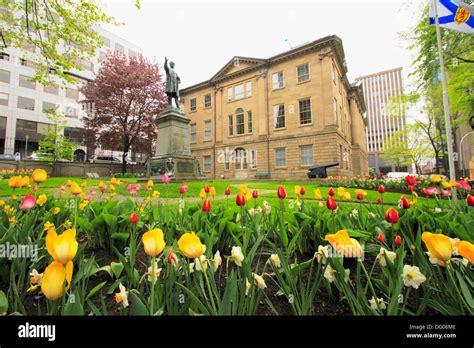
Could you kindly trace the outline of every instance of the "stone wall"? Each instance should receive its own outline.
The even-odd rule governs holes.
[[[121,173],[122,169],[122,165],[113,163],[91,163],[69,162],[57,162],[53,168],[53,165],[45,162],[37,161],[22,161],[18,162],[12,161],[0,161],[0,170],[24,169],[31,170],[41,168],[47,171],[49,175],[57,177],[86,177],[88,173],[96,173],[101,177],[105,177],[110,176],[116,173]],[[127,173],[145,173],[145,165],[127,165]]]

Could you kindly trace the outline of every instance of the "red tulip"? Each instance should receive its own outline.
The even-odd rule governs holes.
[[[33,191],[36,191],[40,188],[36,185],[33,185],[32,188]]]
[[[326,200],[326,205],[329,210],[336,210],[337,208],[337,203],[335,199],[331,196],[328,196]]]
[[[305,190],[304,187],[301,187],[300,190],[300,195],[304,195],[305,194]]]
[[[416,185],[416,180],[414,176],[409,175],[405,177],[406,184],[409,185]]]
[[[19,206],[19,209],[24,211],[33,208],[36,204],[36,197],[32,195],[27,194],[22,201]]]
[[[168,256],[168,262],[171,266],[172,265],[177,261],[177,257],[173,250],[174,249],[171,249]]]
[[[188,185],[182,184],[180,187],[179,192],[180,194],[184,194],[188,189]]]
[[[208,185],[206,184],[204,187],[204,191],[207,193],[211,192],[210,191],[210,189]]]
[[[282,186],[278,186],[277,192],[279,200],[280,199],[285,199],[287,195],[285,188]]]
[[[382,202],[382,198],[380,197],[378,197],[376,201],[377,201],[378,204],[381,204]]]
[[[100,187],[101,192],[104,193],[106,191],[107,187],[107,185],[104,185]]]
[[[411,208],[410,207],[410,203],[406,198],[405,196],[401,196],[400,200],[399,201],[399,207],[405,209]]]
[[[138,223],[138,216],[134,211],[132,214],[131,212],[130,219],[130,223],[134,224]]]
[[[395,224],[397,223],[399,219],[399,215],[397,211],[393,208],[390,208],[386,211],[385,216],[385,220],[390,223]]]
[[[379,233],[378,238],[377,236],[377,240],[381,243],[384,243],[385,240],[383,234]]]
[[[378,188],[378,192],[381,194],[385,193],[385,187],[382,185],[381,184]]]
[[[335,194],[335,192],[333,188],[331,187],[328,192],[329,197],[330,196],[334,196]]]
[[[256,190],[255,189],[252,193],[252,197],[255,199],[259,198],[258,197],[258,191]]]
[[[413,185],[409,185],[408,188],[409,193],[410,192],[414,192],[415,190],[415,186]]]
[[[470,185],[465,181],[463,180],[461,180],[457,182],[456,185],[457,188],[460,188],[464,190],[470,191],[472,189]]]
[[[356,197],[358,201],[359,199],[361,202],[364,198],[364,195],[361,193],[357,193]]]
[[[395,238],[395,244],[396,246],[400,246],[402,243],[402,239],[400,235],[397,235]]]
[[[474,196],[473,196],[469,194],[468,194],[466,198],[466,201],[469,206],[474,206]]]
[[[238,193],[236,196],[236,202],[237,206],[244,206],[246,202],[245,195],[241,193]]]
[[[231,194],[230,188],[228,186],[225,191],[225,195],[228,196]]]
[[[202,211],[207,212],[209,212],[211,209],[211,204],[209,199],[207,198],[206,198],[203,203],[202,207]]]

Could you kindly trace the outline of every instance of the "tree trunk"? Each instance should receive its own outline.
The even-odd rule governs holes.
[[[125,174],[127,171],[127,162],[126,160],[127,154],[130,148],[129,139],[126,137],[124,137],[123,151],[122,158],[122,174]]]

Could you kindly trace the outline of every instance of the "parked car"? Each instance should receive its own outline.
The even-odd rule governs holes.
[[[13,154],[0,154],[0,160],[11,161],[15,161],[15,155]]]
[[[49,156],[51,155],[47,153],[32,153],[31,155],[26,158],[29,160],[39,161],[43,160]],[[59,158],[58,160],[57,158],[57,162],[71,162],[71,160],[63,158]]]
[[[406,176],[411,175],[408,172],[389,172],[384,178],[384,179],[389,180],[397,180],[404,179]]]
[[[115,156],[106,156],[98,155],[94,155],[90,157],[89,162],[92,163],[115,163],[119,164],[123,162],[117,157]]]

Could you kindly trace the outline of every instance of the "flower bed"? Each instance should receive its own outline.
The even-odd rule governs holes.
[[[368,191],[345,188],[339,183],[322,194],[318,188],[309,194],[303,186],[292,187],[291,200],[284,186],[275,185],[272,199],[245,185],[220,191],[203,184],[197,203],[185,201],[192,190],[186,185],[180,185],[176,193],[179,199],[171,204],[160,193],[169,189],[169,181],[157,184],[150,181],[144,185],[113,179],[88,186],[86,182],[68,181],[59,187],[59,198],[44,191],[48,175],[42,170],[35,170],[30,177],[16,176],[8,178],[8,186],[26,193],[0,201],[0,245],[4,254],[0,261],[0,312],[9,314],[116,315],[222,315],[288,314],[419,315],[434,313],[449,315],[473,315],[472,284],[474,199],[466,185],[455,183],[431,182],[425,200],[418,199],[417,189],[408,189],[422,184],[408,180],[397,207],[384,202],[385,187],[377,186],[378,203],[368,201]],[[452,201],[452,195],[442,195],[441,189],[450,190],[459,186],[457,204]],[[116,191],[128,192],[128,199],[116,200]]]

